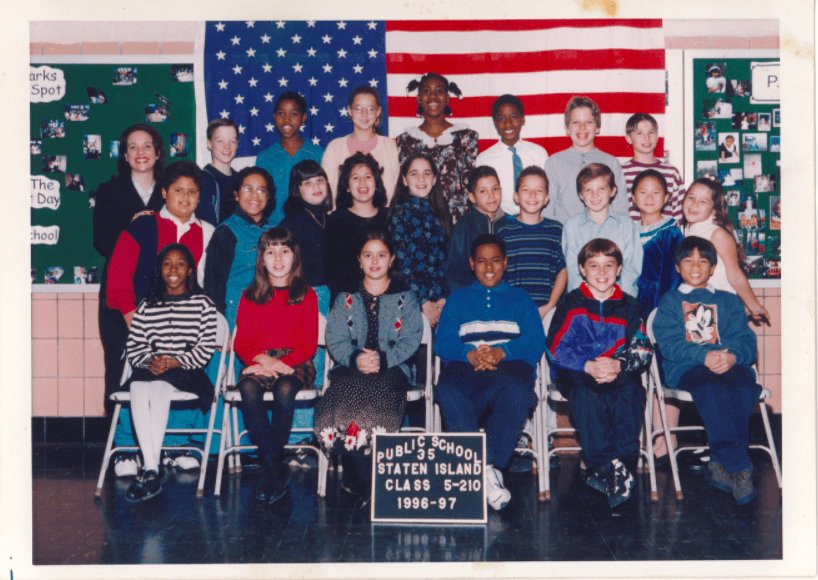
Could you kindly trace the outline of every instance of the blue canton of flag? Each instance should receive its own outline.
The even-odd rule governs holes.
[[[295,91],[304,96],[308,105],[307,122],[301,129],[302,137],[324,148],[332,139],[352,133],[352,126],[347,114],[348,99],[353,89],[361,85],[375,87],[380,94],[384,117],[380,132],[388,135],[386,104],[385,23],[381,21],[360,22],[290,21],[266,22],[229,22],[207,22],[205,38],[205,93],[208,119],[229,118],[239,125],[240,138],[237,157],[251,157],[272,145],[280,138],[274,126],[273,109],[276,98],[285,91]]]

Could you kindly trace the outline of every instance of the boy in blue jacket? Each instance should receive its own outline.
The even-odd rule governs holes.
[[[507,264],[506,247],[502,239],[492,233],[476,236],[470,247],[470,264],[477,282],[450,294],[442,311],[434,347],[445,365],[435,388],[435,399],[439,404],[447,432],[479,432],[478,419],[489,406],[492,411],[484,427],[486,436],[486,495],[489,505],[496,510],[503,509],[512,495],[504,488],[501,470],[507,467],[513,454],[519,431],[524,425],[529,409],[538,402],[534,389],[535,368],[544,350],[544,334],[537,308],[529,294],[504,282],[503,277]]]
[[[578,265],[585,282],[563,297],[556,310],[546,340],[547,353],[556,373],[557,388],[567,400],[579,432],[580,442],[591,476],[585,481],[590,487],[607,495],[609,505],[612,509],[630,498],[635,481],[625,464],[637,458],[639,450],[639,434],[643,424],[646,396],[642,387],[640,374],[650,363],[652,351],[644,329],[637,300],[623,291],[616,283],[622,269],[622,253],[615,243],[607,239],[597,238],[584,245],[578,255]]]
[[[757,494],[752,482],[752,467],[747,450],[749,441],[749,419],[761,391],[750,366],[757,359],[757,341],[755,333],[749,328],[743,303],[735,294],[717,290],[708,284],[718,261],[717,252],[711,241],[692,236],[684,239],[677,248],[675,255],[676,268],[684,282],[678,288],[665,294],[660,302],[653,324],[654,331],[661,353],[667,386],[672,388],[689,391],[704,422],[709,441],[711,461],[708,467],[708,479],[713,487],[732,493],[738,504],[743,505],[753,500]]]

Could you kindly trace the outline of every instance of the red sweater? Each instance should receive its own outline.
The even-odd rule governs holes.
[[[236,324],[238,329],[234,346],[236,354],[247,364],[252,364],[254,357],[269,350],[279,348],[289,348],[293,351],[279,360],[292,368],[313,357],[317,349],[318,333],[318,306],[316,293],[310,288],[300,304],[286,305],[289,293],[287,290],[274,290],[272,299],[262,306],[249,300],[242,294],[238,309]]]

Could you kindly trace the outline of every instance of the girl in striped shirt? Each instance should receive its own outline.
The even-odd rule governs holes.
[[[164,247],[159,254],[151,278],[149,293],[135,311],[126,347],[128,360],[133,368],[130,383],[132,420],[144,460],[143,468],[126,492],[126,500],[133,502],[147,500],[161,493],[168,474],[159,462],[162,444],[167,426],[172,393],[183,391],[198,395],[198,405],[204,414],[208,409],[215,389],[203,370],[215,350],[216,342],[217,312],[214,304],[197,283],[196,262],[190,250],[184,245],[176,243]]]

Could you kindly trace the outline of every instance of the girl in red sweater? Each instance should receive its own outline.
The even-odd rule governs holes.
[[[263,459],[262,474],[256,488],[256,500],[271,504],[284,496],[290,479],[287,467],[282,460],[283,449],[288,439],[293,418],[296,394],[305,385],[313,385],[315,370],[312,360],[317,348],[318,332],[318,307],[316,294],[308,285],[302,274],[299,247],[290,232],[283,228],[272,228],[263,233],[258,241],[255,279],[242,295],[237,314],[237,333],[234,347],[236,353],[247,366],[242,370],[238,385],[242,398],[240,406],[251,441],[258,447]],[[268,390],[273,391],[272,421],[268,421],[263,395]]]

